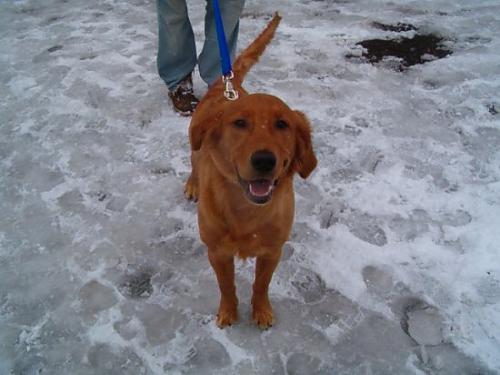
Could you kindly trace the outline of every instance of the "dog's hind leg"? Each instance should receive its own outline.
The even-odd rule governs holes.
[[[198,185],[197,164],[197,160],[199,156],[199,151],[193,151],[191,155],[191,161],[192,169],[191,174],[187,181],[185,185],[184,194],[188,200],[192,200],[196,202],[198,200],[199,190]]]

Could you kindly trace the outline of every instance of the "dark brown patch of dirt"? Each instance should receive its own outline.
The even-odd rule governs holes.
[[[153,288],[151,284],[152,273],[149,269],[144,271],[140,271],[134,274],[128,275],[118,288],[120,292],[124,295],[128,297],[135,298],[146,298],[150,297],[153,291]]]
[[[373,39],[361,41],[356,44],[363,47],[362,60],[367,61],[373,64],[377,64],[385,59],[389,62],[388,66],[398,71],[404,71],[409,67],[414,65],[421,64],[438,59],[444,58],[453,52],[444,45],[445,38],[434,34],[419,34],[417,27],[407,23],[387,24],[377,22],[373,22],[372,27],[386,31],[399,33],[411,31],[417,32],[412,38],[400,36],[397,36],[390,39]],[[347,55],[348,59],[359,59],[359,56]]]
[[[61,45],[56,45],[54,46],[49,48],[46,50],[50,53],[63,49],[63,46]]]
[[[363,57],[373,64],[377,63],[388,57],[398,58],[400,60],[399,65],[396,70],[402,71],[413,65],[422,64],[436,59],[440,59],[449,55],[453,52],[442,45],[444,38],[431,34],[424,35],[416,35],[412,38],[399,38],[391,40],[375,39],[362,41],[356,44],[364,47]]]
[[[497,115],[499,112],[499,110],[495,104],[492,103],[487,105],[488,110],[491,115]]]

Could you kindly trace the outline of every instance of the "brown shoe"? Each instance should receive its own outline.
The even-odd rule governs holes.
[[[199,102],[199,100],[194,96],[193,91],[192,78],[190,74],[182,80],[174,91],[169,91],[169,96],[172,102],[175,111],[177,111],[180,115],[185,116],[191,116]]]

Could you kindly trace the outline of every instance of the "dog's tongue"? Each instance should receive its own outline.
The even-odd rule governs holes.
[[[273,186],[271,181],[263,179],[259,179],[261,180],[256,180],[249,182],[249,189],[251,194],[255,196],[260,197],[267,196],[271,191]]]

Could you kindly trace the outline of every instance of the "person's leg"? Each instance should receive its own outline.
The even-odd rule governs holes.
[[[188,15],[186,0],[157,0],[158,32],[158,48],[157,63],[158,73],[171,91],[175,90],[181,81],[192,72],[196,64],[196,51],[194,35]]]
[[[205,40],[203,48],[198,60],[200,74],[203,80],[209,85],[215,82],[221,75],[221,69],[219,53],[219,48],[217,42],[217,37],[211,0],[208,0],[205,21]],[[239,19],[244,7],[244,0],[220,0],[220,8],[229,49],[231,56],[232,63],[235,57],[239,28]]]

